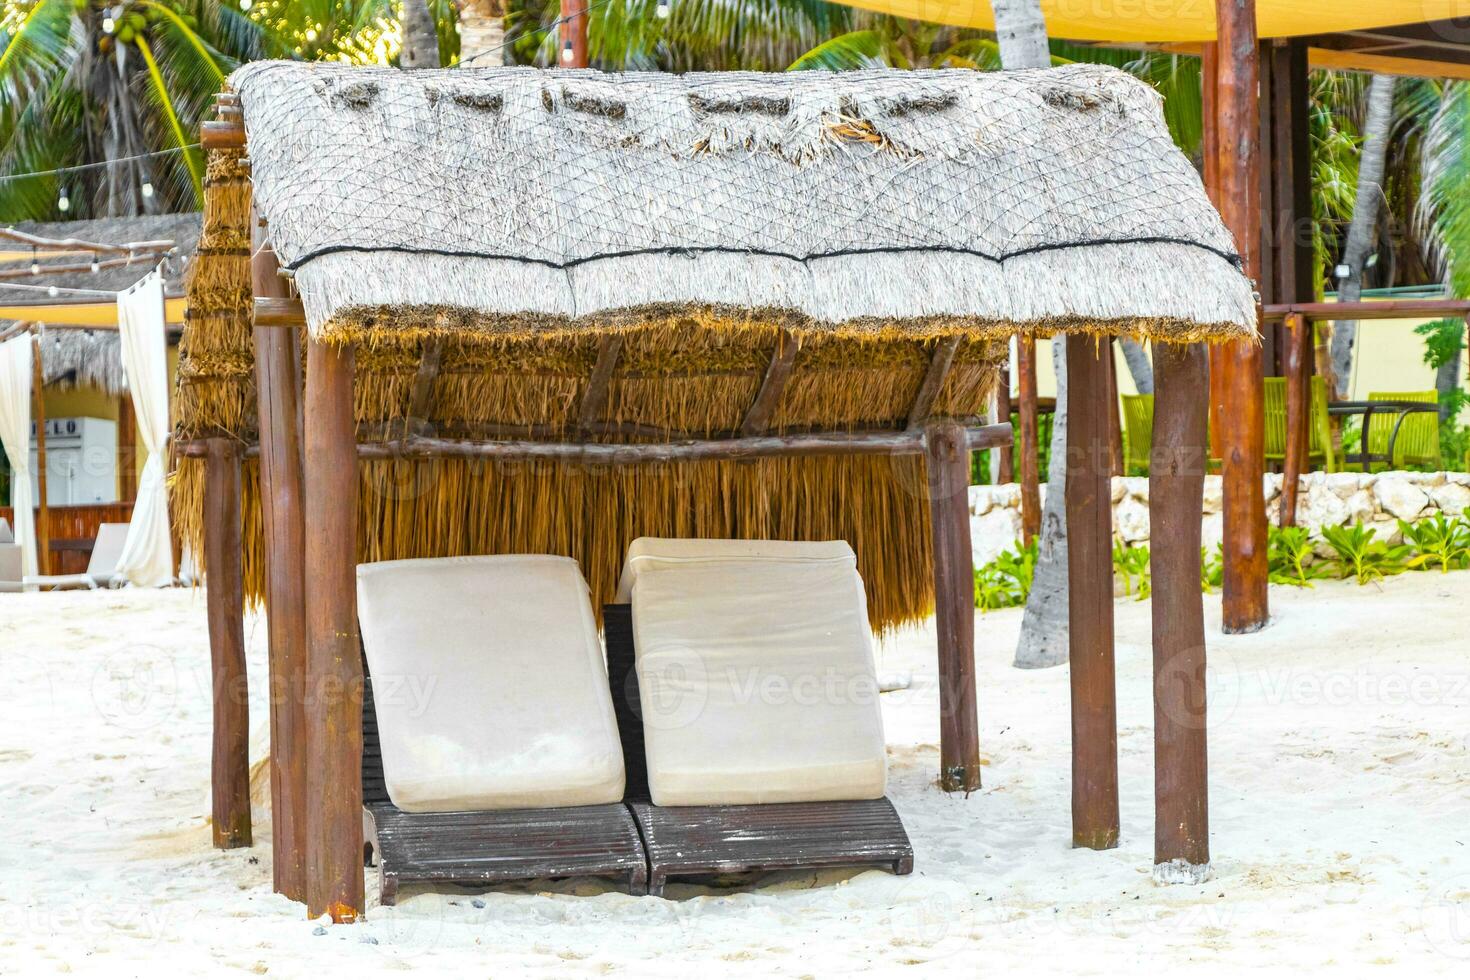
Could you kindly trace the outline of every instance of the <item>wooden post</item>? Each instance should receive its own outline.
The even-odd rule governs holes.
[[[995,399],[996,408],[994,421],[998,423],[1008,423],[1013,409],[1010,393],[1008,364],[1002,372]],[[998,484],[1007,484],[1015,482],[1014,450],[1008,446],[994,451],[998,454],[996,469]]]
[[[1017,337],[1018,408],[1019,424],[1020,470],[1023,540],[1028,545],[1039,534],[1041,517],[1039,486],[1037,381],[1035,339],[1029,336]]]
[[[1154,344],[1155,416],[1150,469],[1150,521],[1152,530],[1152,625],[1154,668],[1155,767],[1155,865],[1175,864],[1171,880],[1209,863],[1205,705],[1205,644],[1202,594],[1199,585],[1204,473],[1207,453],[1206,353],[1202,345]]]
[[[116,461],[118,484],[118,499],[123,502],[133,502],[136,497],[138,467],[137,462],[136,418],[130,392],[121,395],[118,400],[117,447]]]
[[[1281,527],[1293,527],[1296,517],[1300,478],[1307,465],[1309,448],[1310,390],[1311,362],[1308,352],[1311,326],[1304,316],[1295,313],[1287,316],[1285,323],[1285,348],[1283,360],[1286,388],[1286,444],[1279,521]]]
[[[968,498],[970,452],[963,427],[952,421],[940,421],[927,426],[925,444],[932,532],[940,694],[941,767],[940,784],[944,790],[969,792],[980,788],[974,635],[974,577]]]
[[[355,922],[364,905],[361,772],[362,669],[355,601],[356,534],[358,479],[353,392],[354,350],[311,341],[306,358],[304,503],[305,533],[305,580],[312,584],[305,597],[307,640],[306,679],[307,888],[308,916],[330,915],[334,922]]]
[[[229,848],[250,846],[252,839],[249,791],[249,723],[243,621],[244,596],[243,591],[240,458],[236,444],[228,438],[207,439],[204,527],[207,615],[212,664],[214,715],[212,770],[212,806],[214,847]]]
[[[1218,115],[1218,84],[1219,45],[1213,41],[1201,44],[1202,118],[1203,125],[1201,166],[1204,189],[1217,210],[1221,207],[1219,181],[1220,133]],[[1212,344],[1209,348],[1209,392],[1208,421],[1210,437],[1210,456],[1218,460],[1222,455],[1220,439],[1220,418],[1223,405],[1221,349]]]
[[[1069,643],[1072,721],[1072,810],[1074,846],[1101,849],[1117,846],[1119,834],[1113,599],[1112,532],[1107,398],[1108,344],[1088,335],[1065,337],[1068,379],[1068,445],[1065,484],[1069,560],[1068,575]]]
[[[40,336],[36,335],[33,349],[33,416],[36,429],[37,455],[36,467],[38,486],[36,505],[35,530],[37,570],[40,575],[51,574],[50,537],[46,445],[46,428],[47,420],[45,408],[44,375]]]
[[[588,10],[588,0],[563,0],[561,8],[564,19],[560,26],[558,65],[564,68],[588,68],[587,30]]]
[[[255,362],[260,440],[260,493],[265,544],[267,622],[269,637],[273,883],[276,891],[295,901],[306,901],[306,740],[304,710],[306,650],[305,623],[305,585],[302,562],[305,536],[302,508],[302,469],[294,353],[299,337],[293,328],[254,327]],[[255,296],[284,296],[288,291],[279,274],[275,255],[257,225],[252,270]]]
[[[1117,374],[1117,364],[1111,340],[1105,350],[1108,408],[1109,471],[1113,477],[1125,475],[1122,436],[1121,412]]]
[[[1251,340],[1229,342],[1220,348],[1220,389],[1223,399],[1219,423],[1223,468],[1223,629],[1229,633],[1253,632],[1267,625],[1267,532],[1263,488],[1264,462],[1264,408],[1261,349]],[[1224,222],[1233,234],[1248,278],[1260,282],[1259,73],[1254,0],[1220,0],[1216,7],[1218,44],[1216,91],[1219,152],[1219,204]]]

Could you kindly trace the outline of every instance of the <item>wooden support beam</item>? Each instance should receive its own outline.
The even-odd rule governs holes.
[[[969,792],[980,788],[981,778],[978,743],[974,633],[974,575],[968,500],[970,457],[966,432],[959,424],[947,421],[930,424],[925,431],[926,468],[930,502],[940,694],[940,787],[949,792]]]
[[[1338,320],[1405,319],[1451,316],[1465,316],[1470,313],[1470,301],[1451,299],[1367,301],[1354,303],[1312,302],[1273,304],[1263,308],[1263,316],[1268,319],[1283,319],[1292,314],[1300,314],[1311,322]]]
[[[947,377],[960,341],[957,335],[942,337],[933,350],[927,370],[911,406],[908,418],[908,427],[917,428],[927,420]]]
[[[125,392],[118,398],[118,416],[116,430],[116,462],[118,489],[118,499],[124,502],[133,502],[136,497],[138,469],[136,416],[130,392]]]
[[[1068,574],[1069,646],[1072,724],[1072,814],[1074,846],[1103,850],[1118,845],[1119,815],[1113,601],[1112,527],[1107,398],[1108,348],[1090,336],[1065,337],[1068,389],[1068,446],[1065,485],[1069,567]]]
[[[589,6],[588,0],[563,0],[561,5],[562,19],[559,31],[558,60],[555,66],[563,68],[588,68],[588,28]]]
[[[200,143],[205,150],[228,149],[237,149],[246,147],[246,136],[243,124],[235,119],[205,121],[201,125]]]
[[[605,408],[613,375],[621,352],[623,337],[618,334],[610,334],[600,339],[597,358],[579,406],[579,429],[585,436],[600,419]]]
[[[306,326],[306,319],[302,302],[299,298],[268,295],[257,295],[254,304],[254,326],[259,327],[278,327],[297,328]]]
[[[748,409],[741,426],[741,433],[746,436],[758,436],[766,431],[774,415],[791,374],[799,347],[799,341],[788,331],[783,329],[779,334],[777,343],[757,394]]]
[[[429,433],[429,414],[434,385],[440,373],[444,343],[442,339],[428,339],[423,345],[411,392],[408,416],[408,431],[415,435]]]
[[[213,681],[212,821],[215,848],[248,847],[252,842],[249,784],[249,717],[243,622],[244,597],[243,578],[240,457],[235,442],[223,437],[209,439],[205,461],[204,534],[207,614]]]
[[[305,708],[305,583],[301,558],[306,548],[302,502],[302,465],[294,352],[299,337],[293,332],[262,327],[254,331],[255,365],[260,442],[260,494],[265,545],[266,599],[269,651],[273,881],[276,891],[295,901],[306,901],[306,812],[307,806]],[[264,231],[256,224],[252,276],[256,295],[284,295],[287,286],[276,273],[277,263],[273,250],[264,241]]]
[[[1009,359],[1007,365],[1002,369],[1000,381],[996,390],[994,422],[1009,422],[1013,409],[1010,390]],[[996,482],[1001,485],[1016,482],[1016,472],[1013,446],[997,448]]]
[[[78,272],[92,272],[94,264],[97,271],[114,268],[130,266],[137,266],[141,269],[154,265],[168,256],[172,249],[153,252],[145,252],[118,258],[72,263],[40,264],[40,275],[51,275]],[[28,278],[38,273],[32,273],[29,264],[14,268],[0,269],[0,280]]]
[[[1027,545],[1040,533],[1041,505],[1039,489],[1039,439],[1036,356],[1035,340],[1028,335],[1017,338],[1017,351],[1020,446],[1020,479],[1023,540]]]
[[[710,459],[738,459],[816,455],[917,455],[926,452],[922,430],[869,432],[812,432],[760,437],[688,440],[675,442],[634,444],[546,442],[530,440],[461,440],[421,437],[412,437],[392,442],[359,443],[356,450],[360,459],[457,457],[515,460],[544,459],[607,465]],[[1004,446],[1014,438],[1010,424],[993,424],[981,426],[961,426],[971,451]],[[207,440],[185,440],[174,444],[180,457],[203,456]],[[258,447],[245,447],[246,458],[259,454]]]
[[[1280,527],[1293,527],[1296,517],[1300,478],[1308,466],[1310,438],[1310,386],[1311,376],[1310,337],[1312,328],[1301,314],[1293,314],[1287,317],[1285,335],[1286,347],[1283,358],[1286,392],[1286,440],[1283,481],[1279,518]]]
[[[1254,341],[1242,340],[1223,344],[1219,361],[1222,404],[1219,425],[1223,470],[1223,629],[1231,634],[1260,630],[1268,622],[1267,529],[1263,490],[1264,460],[1264,402],[1261,348]],[[1259,61],[1254,0],[1221,0],[1216,9],[1219,52],[1216,83],[1220,211],[1240,250],[1245,274],[1256,283],[1261,281],[1260,244],[1260,196]]]
[[[1117,373],[1117,363],[1113,353],[1113,344],[1110,340],[1104,353],[1107,371],[1108,426],[1109,466],[1110,477],[1124,476],[1123,432]]]
[[[37,571],[41,575],[51,574],[50,541],[50,511],[48,497],[46,428],[47,422],[45,404],[43,360],[39,336],[33,340],[33,378],[32,382],[33,418],[36,430],[37,459],[36,464],[38,491],[36,503],[37,511],[35,523]]]
[[[1152,539],[1152,628],[1154,667],[1155,789],[1155,865],[1182,863],[1170,880],[1185,880],[1209,864],[1206,717],[1206,661],[1200,555],[1206,446],[1206,383],[1207,355],[1202,345],[1154,344],[1155,418],[1149,480]]]
[[[361,771],[362,668],[355,598],[356,539],[358,479],[353,408],[354,350],[311,341],[306,361],[304,482],[305,580],[312,584],[305,597],[307,640],[305,717],[307,758],[307,908],[311,919],[327,913],[334,922],[356,921],[364,907]]]

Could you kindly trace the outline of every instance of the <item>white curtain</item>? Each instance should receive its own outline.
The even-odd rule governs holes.
[[[138,481],[137,497],[123,550],[117,566],[117,574],[138,587],[159,587],[173,584],[172,557],[166,486],[166,444],[169,427],[164,289],[161,273],[155,271],[118,296],[117,302],[123,366],[127,377],[141,441],[149,456]]]
[[[21,548],[23,576],[36,576],[38,572],[30,465],[31,393],[33,374],[33,357],[38,356],[31,334],[22,334],[0,345],[0,440],[11,468],[10,486],[15,522],[14,532],[16,542]]]

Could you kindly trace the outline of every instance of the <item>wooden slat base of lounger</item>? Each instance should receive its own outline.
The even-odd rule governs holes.
[[[913,870],[913,850],[892,803],[884,798],[875,800],[781,804],[660,807],[642,801],[628,804],[637,820],[648,855],[648,894],[661,895],[669,877],[787,869],[879,865],[903,876]]]
[[[380,867],[380,904],[393,906],[400,883],[424,882],[484,885],[547,877],[599,876],[623,879],[632,895],[646,894],[647,866],[638,830],[626,807],[620,804],[524,810],[423,813],[406,813],[387,803],[366,806],[365,838]]]

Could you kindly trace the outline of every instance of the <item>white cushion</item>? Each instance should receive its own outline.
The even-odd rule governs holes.
[[[625,581],[631,595],[650,792],[656,805],[746,804],[879,798],[886,790],[885,744],[863,588],[851,549],[841,542],[682,542],[665,556],[663,542],[644,538],[633,546]]]
[[[629,603],[639,570],[647,564],[724,559],[778,559],[791,562],[811,562],[836,561],[855,566],[855,556],[847,542],[839,540],[819,542],[770,540],[673,538],[640,537],[630,544],[621,573],[616,603]]]
[[[624,766],[605,667],[586,583],[573,559],[533,554],[391,561],[357,566],[358,615],[373,684],[387,793],[398,808],[411,812],[552,807],[615,803],[624,795]]]

